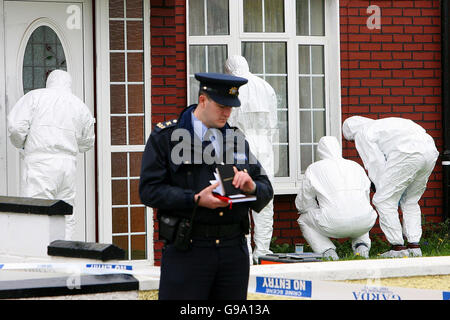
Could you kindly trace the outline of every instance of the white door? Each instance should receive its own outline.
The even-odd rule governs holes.
[[[45,86],[46,75],[53,69],[65,69],[72,75],[72,92],[87,104],[93,114],[92,69],[92,38],[92,26],[90,26],[91,7],[88,1],[71,2],[61,1],[56,2],[48,1],[3,1],[4,5],[5,76],[6,106],[6,115],[21,96],[30,90]],[[77,222],[74,240],[91,241],[95,238],[95,192],[94,149],[85,154],[79,154],[77,160],[77,190],[74,211]],[[6,148],[7,186],[7,194],[13,196],[19,195],[21,179],[21,155],[8,139]]]

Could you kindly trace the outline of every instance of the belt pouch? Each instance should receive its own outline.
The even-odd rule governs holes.
[[[170,243],[174,243],[177,230],[177,229],[180,219],[179,217],[169,216],[165,215],[161,215],[160,219],[159,220],[159,235],[160,239],[165,240]]]

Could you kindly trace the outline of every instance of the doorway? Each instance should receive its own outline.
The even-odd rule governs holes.
[[[0,1],[3,5],[4,27],[4,76],[3,82],[5,106],[4,110],[0,109],[0,120],[6,134],[6,117],[17,101],[26,93],[31,90],[45,87],[46,76],[54,69],[60,69],[68,71],[72,78],[72,92],[87,104],[94,115],[92,32],[91,6],[90,1],[59,1]],[[86,241],[95,241],[95,150],[91,150],[84,154],[79,154],[77,158],[77,169],[76,194],[74,212],[77,222],[75,233],[73,240]],[[0,173],[3,178],[0,184],[0,193],[18,197],[20,188],[22,159],[21,153],[10,142],[8,138],[4,137],[0,144],[6,146],[0,150]]]

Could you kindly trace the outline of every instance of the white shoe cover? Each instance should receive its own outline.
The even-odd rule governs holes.
[[[323,258],[326,260],[339,260],[339,257],[334,249],[331,248],[322,253]]]
[[[422,252],[420,248],[408,248],[409,254],[409,256],[414,257],[420,257],[422,256]]]
[[[409,256],[409,252],[406,248],[405,250],[398,250],[400,251],[394,250],[390,250],[380,255],[381,257],[386,258],[398,258],[407,257]]]
[[[368,257],[369,259],[369,250],[367,246],[365,245],[360,245],[354,250],[354,254],[358,256],[360,256],[367,259]]]

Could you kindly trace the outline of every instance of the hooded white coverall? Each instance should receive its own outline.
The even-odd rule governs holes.
[[[352,247],[354,252],[358,244],[363,244],[370,250],[371,243],[369,232],[376,220],[377,215],[370,203],[370,181],[362,167],[356,162],[342,158],[342,153],[338,140],[332,136],[324,136],[319,141],[317,150],[320,160],[310,165],[305,172],[301,187],[297,195],[295,203],[300,215],[298,222],[303,235],[315,253],[321,254],[330,249],[337,249],[329,238],[344,238],[348,237],[352,239]]]
[[[235,55],[228,58],[225,64],[225,71],[230,74],[248,79],[248,83],[239,88],[239,99],[242,105],[238,108],[234,108],[228,121],[231,126],[238,127],[245,135],[250,147],[250,149],[265,170],[269,179],[273,184],[274,170],[274,155],[272,146],[275,138],[277,125],[277,97],[275,92],[271,85],[261,78],[251,73],[247,62],[245,58],[239,55]],[[255,244],[255,249],[253,253],[253,260],[257,263],[260,256],[272,253],[270,246],[273,230],[273,199],[269,204],[258,213],[252,212],[254,224],[253,237]],[[251,251],[250,240],[248,237],[248,246]]]
[[[50,73],[46,82],[46,88],[38,89],[30,91],[19,100],[8,115],[8,124],[9,138],[14,146],[23,151],[24,162],[21,185],[21,196],[28,197],[62,200],[74,206],[76,178],[76,157],[79,152],[85,152],[93,147],[95,138],[94,129],[94,120],[87,106],[77,97],[71,93],[71,77],[66,71],[56,70]],[[69,241],[72,237],[76,221],[73,215],[66,215],[65,239]]]
[[[421,221],[421,210],[418,203],[425,190],[428,179],[432,172],[439,154],[435,146],[433,138],[419,125],[408,119],[394,117],[375,120],[359,116],[354,116],[345,120],[343,124],[343,135],[348,140],[354,140],[356,148],[368,172],[369,177],[377,188],[372,200],[379,214],[380,227],[391,245],[404,245],[403,233],[409,243],[419,243],[422,234]],[[399,203],[403,213],[403,230],[399,219],[398,208]]]

